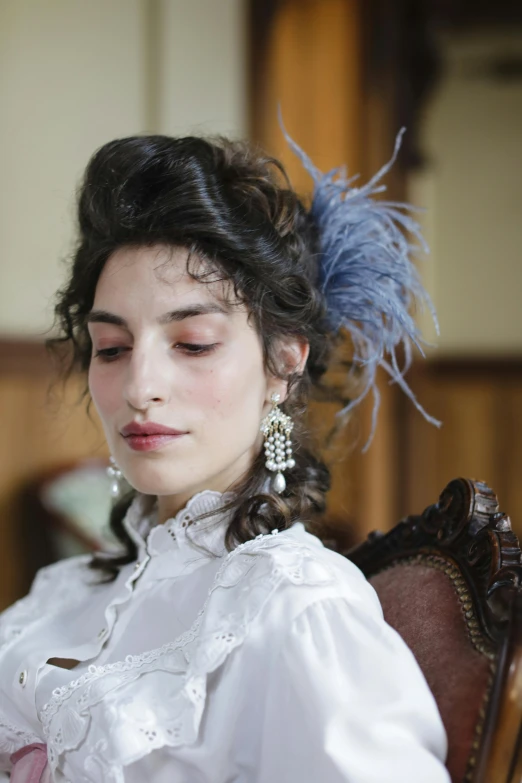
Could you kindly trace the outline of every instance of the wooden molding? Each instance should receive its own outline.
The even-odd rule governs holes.
[[[447,377],[451,375],[460,377],[467,376],[471,378],[479,376],[491,376],[522,375],[522,355],[473,356],[468,354],[460,356],[434,358],[427,361],[417,361],[412,364],[412,376],[425,375],[429,377],[434,375]]]
[[[48,354],[43,341],[27,338],[5,338],[0,338],[0,375],[14,374],[35,375],[50,374],[53,369],[52,361]]]

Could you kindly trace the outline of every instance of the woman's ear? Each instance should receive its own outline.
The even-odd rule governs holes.
[[[307,340],[293,337],[281,340],[278,347],[278,366],[280,373],[284,376],[301,375],[304,371],[309,353],[309,344]],[[281,401],[286,400],[288,389],[288,382],[278,378],[274,378],[271,391],[277,391],[281,396]]]
[[[301,375],[304,371],[309,353],[309,341],[293,339],[294,340],[282,342],[281,351],[282,364],[285,374],[296,374]]]

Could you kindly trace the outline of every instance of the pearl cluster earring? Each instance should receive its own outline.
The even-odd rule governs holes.
[[[264,418],[261,424],[261,432],[266,436],[264,445],[266,460],[265,466],[268,470],[276,473],[271,482],[272,489],[279,494],[285,490],[286,484],[282,471],[286,469],[292,469],[295,465],[295,461],[292,457],[292,446],[290,435],[293,428],[293,421],[281,411],[277,404],[280,400],[280,395],[276,392],[271,395],[272,408],[268,415]]]
[[[110,455],[110,466],[107,467],[107,474],[111,480],[110,487],[110,493],[112,498],[116,500],[119,496],[121,491],[121,482],[123,478],[123,475],[121,470],[118,466],[115,459]]]

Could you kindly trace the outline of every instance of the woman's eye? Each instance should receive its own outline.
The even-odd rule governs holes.
[[[217,343],[212,344],[176,343],[175,348],[180,350],[184,353],[192,356],[208,354],[217,347]],[[104,362],[112,362],[118,359],[126,352],[131,349],[124,347],[113,347],[109,348],[96,350],[94,356]]]
[[[99,358],[103,361],[108,362],[113,361],[119,358],[122,354],[124,352],[128,350],[127,348],[117,347],[112,347],[110,348],[97,350],[95,353],[95,358]]]
[[[198,355],[205,354],[210,352],[217,347],[217,343],[211,344],[203,344],[181,343],[177,343],[175,347],[180,349],[184,352],[191,355]]]

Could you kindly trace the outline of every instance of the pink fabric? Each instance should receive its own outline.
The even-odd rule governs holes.
[[[51,783],[50,769],[47,760],[47,749],[45,744],[39,743],[35,743],[24,747],[12,754],[10,758],[13,768],[11,772],[10,783]]]

